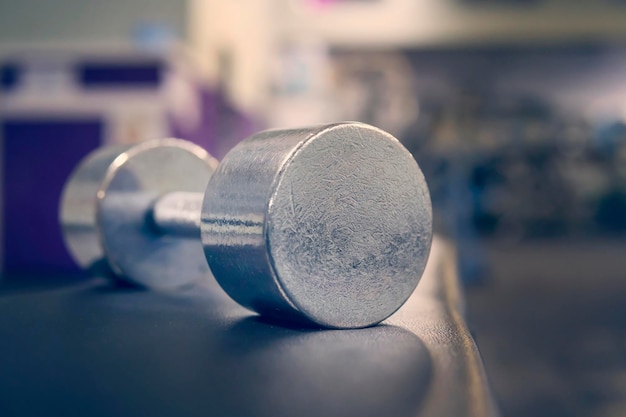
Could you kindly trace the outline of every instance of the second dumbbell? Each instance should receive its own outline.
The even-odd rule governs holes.
[[[211,275],[199,241],[200,237],[199,223],[203,194],[209,179],[219,163],[203,149],[189,142],[173,139],[150,141],[131,146],[108,147],[99,149],[87,156],[75,170],[67,183],[61,200],[60,219],[67,248],[78,264],[84,267],[106,264],[119,279],[150,288],[163,289],[179,287],[205,279]],[[156,218],[166,213],[168,217],[161,228]],[[171,213],[175,207],[177,215],[176,227],[173,227]],[[197,197],[178,201],[180,195]]]

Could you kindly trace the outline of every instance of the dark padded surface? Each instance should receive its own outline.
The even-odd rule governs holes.
[[[451,254],[437,241],[423,282],[405,306],[382,325],[360,330],[318,330],[267,322],[235,304],[216,287],[167,294],[117,288],[98,278],[88,283],[39,292],[9,293],[0,296],[0,416],[418,416],[494,415],[494,410],[478,353],[464,323]]]

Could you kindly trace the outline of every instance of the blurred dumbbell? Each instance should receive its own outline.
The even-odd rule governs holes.
[[[414,158],[394,137],[374,127],[353,121],[309,128],[261,132],[241,142],[227,154],[221,164],[196,145],[176,139],[157,140],[125,148],[106,148],[89,155],[73,174],[64,191],[61,208],[61,220],[68,248],[79,264],[87,266],[104,258],[119,277],[154,289],[182,286],[210,276],[209,269],[224,290],[237,302],[264,315],[303,321],[331,328],[354,328],[372,325],[388,317],[404,303],[418,283],[428,258],[432,235],[432,212],[427,186]]]
[[[96,150],[85,158],[74,171],[66,185],[61,200],[60,219],[67,248],[77,263],[84,267],[105,263],[122,280],[146,287],[164,289],[177,287],[192,283],[211,275],[198,240],[200,236],[199,230],[201,198],[209,179],[219,163],[199,146],[185,141],[172,139],[150,141],[130,146],[107,147]],[[193,209],[198,212],[188,217],[193,208],[186,207],[180,213],[179,234],[163,234],[154,218],[156,207],[162,207],[162,200],[181,192],[196,193],[200,198]]]

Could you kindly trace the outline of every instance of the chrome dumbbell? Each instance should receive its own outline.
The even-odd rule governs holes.
[[[65,189],[61,209],[61,220],[68,247],[78,262],[84,266],[105,258],[115,273],[135,283],[154,288],[175,287],[211,276],[208,267],[222,288],[237,302],[262,314],[300,320],[331,328],[357,328],[378,323],[396,311],[415,289],[427,261],[432,235],[432,212],[427,186],[415,160],[395,138],[379,129],[362,123],[348,122],[300,129],[263,131],[247,139],[231,150],[219,165],[201,148],[178,139],[147,142],[125,149],[108,148],[90,155],[76,170]]]
[[[66,185],[61,199],[60,220],[67,248],[79,265],[87,267],[105,262],[120,279],[145,287],[163,289],[178,287],[206,278],[210,272],[198,241],[200,234],[199,230],[201,199],[196,208],[195,217],[187,217],[191,209],[181,211],[178,234],[164,233],[156,219],[163,202],[181,192],[201,194],[219,163],[204,150],[189,142],[173,139],[146,141],[137,145],[101,148],[88,155],[74,171]]]

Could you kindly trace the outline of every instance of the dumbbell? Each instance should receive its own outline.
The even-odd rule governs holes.
[[[100,148],[88,155],[71,174],[61,197],[60,220],[66,246],[76,262],[83,267],[103,266],[113,272],[112,276],[124,281],[149,288],[166,289],[183,286],[206,278],[210,273],[199,242],[200,234],[199,230],[201,198],[209,179],[219,163],[199,146],[182,140],[163,139],[149,141],[130,146],[117,146]],[[179,213],[179,229],[172,233],[161,230],[155,215],[162,212],[163,202],[168,203],[172,197],[185,192],[200,196],[196,207],[184,207]],[[188,214],[194,209],[198,211],[192,215]],[[165,210],[173,208],[167,204]]]
[[[158,289],[176,287],[210,277],[211,273],[223,289],[240,304],[263,315],[334,328],[358,328],[376,324],[395,312],[410,296],[425,269],[432,237],[432,210],[427,186],[421,171],[411,154],[391,135],[375,127],[354,121],[299,129],[273,130],[257,133],[234,147],[219,164],[205,150],[188,142],[172,139],[151,141],[124,148],[106,148],[89,155],[77,168],[66,185],[61,204],[61,221],[68,248],[78,263],[87,267],[105,259],[116,276],[143,286]]]

